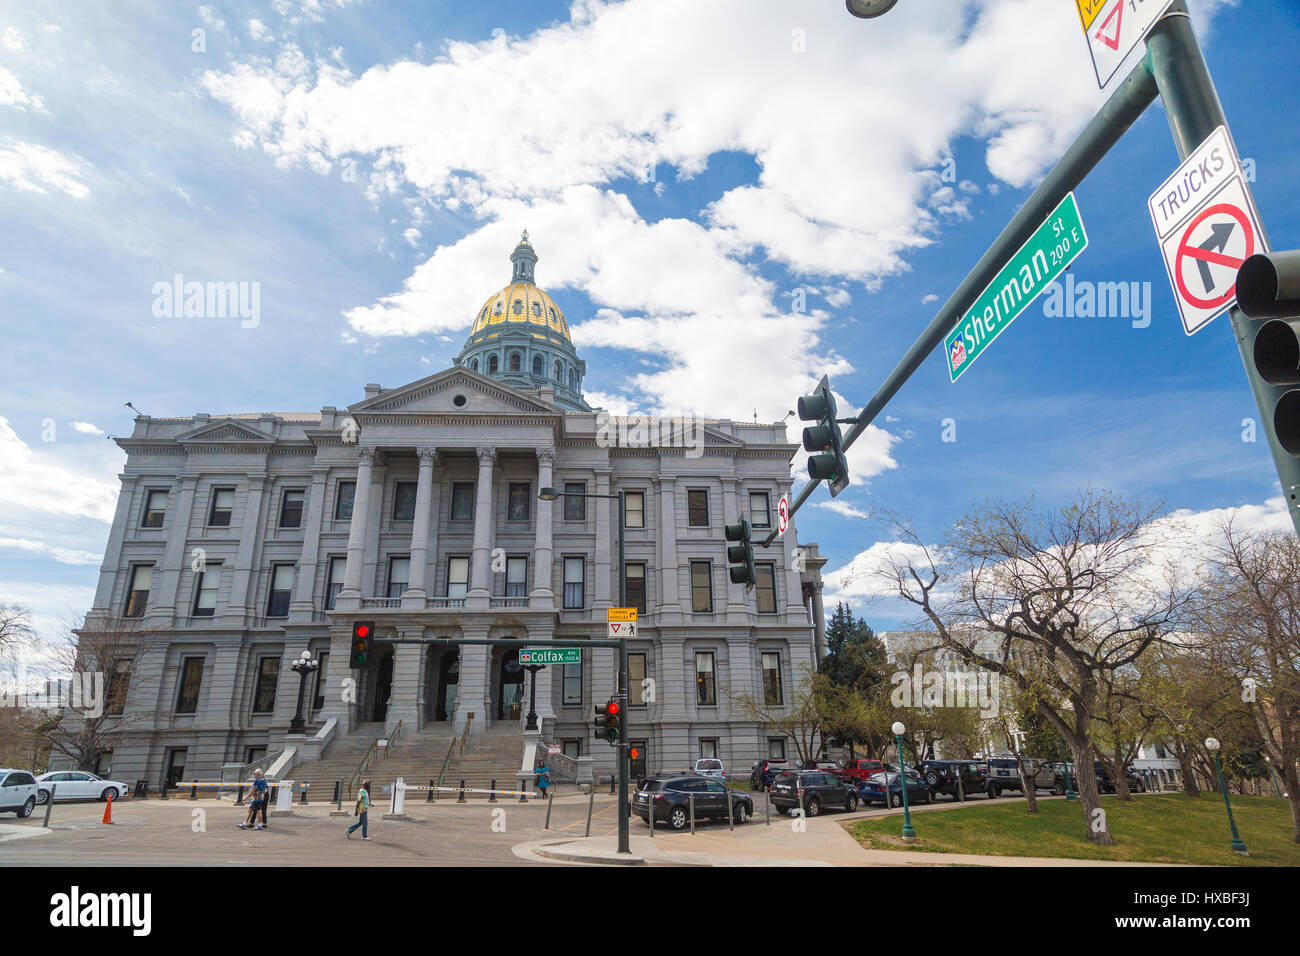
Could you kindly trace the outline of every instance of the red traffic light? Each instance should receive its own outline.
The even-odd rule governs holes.
[[[369,626],[366,624],[357,624],[354,629],[354,636],[360,638],[365,638],[369,636]]]
[[[612,700],[607,703],[605,710],[606,714],[611,716],[615,716],[621,711],[617,701]]]

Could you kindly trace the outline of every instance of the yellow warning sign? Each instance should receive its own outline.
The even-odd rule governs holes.
[[[611,607],[607,609],[607,622],[633,622],[637,621],[637,608],[633,607]]]
[[[1075,0],[1083,30],[1085,34],[1101,10],[1106,4],[1107,0]]]

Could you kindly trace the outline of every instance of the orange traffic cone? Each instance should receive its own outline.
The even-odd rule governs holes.
[[[110,793],[107,800],[105,811],[102,821],[102,824],[112,824],[111,815],[111,808],[113,800],[112,794]]]

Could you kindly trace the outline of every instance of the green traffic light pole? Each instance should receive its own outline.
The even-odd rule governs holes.
[[[1230,803],[1228,792],[1224,778],[1218,752],[1221,746],[1220,742],[1215,738],[1206,738],[1205,745],[1210,752],[1215,764],[1217,776],[1227,812],[1232,837],[1231,847],[1234,852],[1244,856],[1249,856],[1248,848],[1241,839],[1237,830]]]
[[[891,728],[895,736],[899,763],[899,771],[898,776],[904,812],[904,822],[901,835],[904,842],[911,843],[916,841],[916,834],[911,821],[905,774],[905,764],[903,758],[902,734],[906,731],[903,722],[894,722]],[[887,773],[885,787],[887,802],[888,796]]]
[[[1219,126],[1228,124],[1187,14],[1185,0],[1177,0],[1148,32],[1145,55],[1118,87],[957,288],[867,404],[843,438],[842,448],[849,448],[954,327],[1007,261],[1032,235],[1068,193],[1077,187],[1159,96],[1163,103],[1181,162]],[[1278,442],[1273,425],[1273,410],[1287,388],[1269,385],[1256,372],[1253,357],[1254,336],[1262,322],[1249,320],[1236,306],[1229,313],[1230,322],[1268,438],[1269,444],[1296,531],[1300,535],[1300,460],[1287,453]],[[847,0],[855,16],[874,17],[885,13],[894,5],[886,0]],[[793,516],[821,482],[811,478],[792,504],[788,515]],[[771,547],[779,532],[774,529],[760,544]]]
[[[1063,738],[1058,735],[1058,746],[1060,751],[1062,762],[1062,773],[1065,781],[1067,801],[1072,801],[1077,799],[1072,784],[1071,775],[1066,755]]]

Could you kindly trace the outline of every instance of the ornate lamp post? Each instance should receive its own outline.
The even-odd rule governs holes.
[[[300,685],[298,695],[296,712],[290,724],[290,733],[303,733],[305,729],[305,721],[303,715],[303,707],[305,688],[308,676],[314,673],[319,669],[320,663],[318,659],[313,659],[309,651],[304,650],[298,659],[291,664],[291,669],[300,675]]]
[[[915,842],[916,834],[911,822],[902,746],[902,734],[906,731],[903,722],[895,722],[891,728],[895,736],[898,756],[899,770],[898,776],[904,811],[904,823],[901,834],[904,841],[908,843]]]
[[[1232,837],[1231,845],[1234,852],[1243,855],[1249,855],[1247,847],[1241,839],[1237,830],[1231,808],[1229,796],[1224,778],[1218,753],[1221,746],[1220,741],[1212,737],[1206,739],[1205,745],[1213,757],[1220,787],[1224,800],[1230,826]]]
[[[1062,763],[1062,772],[1065,782],[1067,801],[1072,801],[1077,799],[1076,795],[1073,788],[1071,775],[1070,766],[1066,759],[1066,755],[1063,738],[1058,735],[1058,746],[1060,751]]]
[[[535,710],[536,694],[536,679],[537,673],[547,665],[528,664],[523,667],[531,674],[531,682],[529,711],[527,715],[525,729],[531,731],[538,730],[537,715]]]

